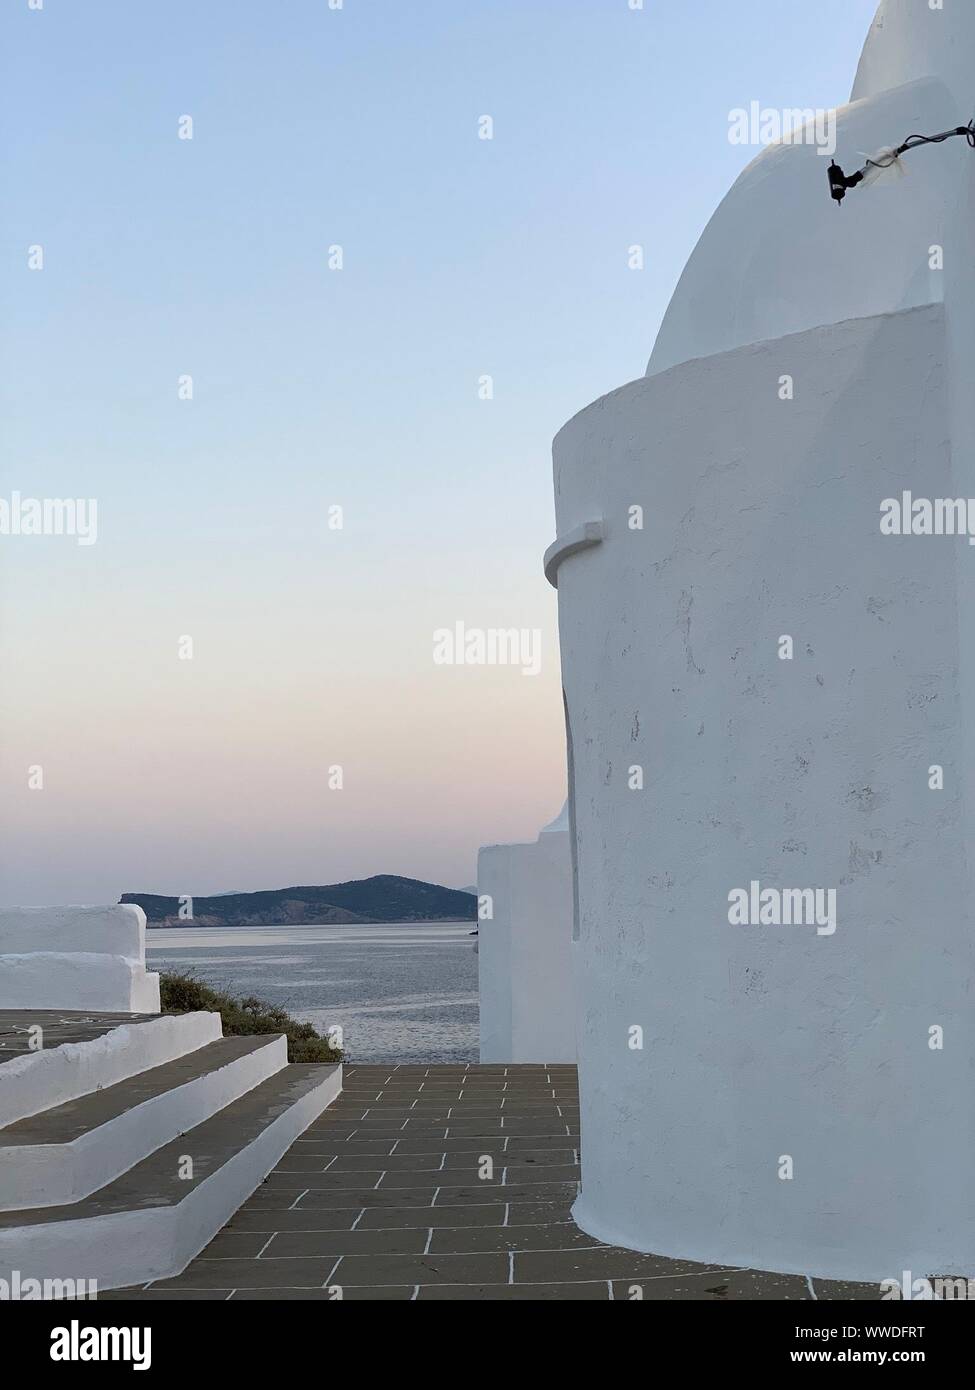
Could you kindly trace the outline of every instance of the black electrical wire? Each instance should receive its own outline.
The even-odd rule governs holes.
[[[895,155],[887,162],[875,166],[877,167],[889,167],[899,155],[909,150],[925,144],[939,144],[951,138],[958,136],[966,136],[969,146],[975,149],[975,120],[967,126],[958,127],[934,136],[929,137],[918,134],[912,135],[895,151]],[[874,160],[867,160],[868,165],[874,164]]]
[[[952,138],[964,136],[970,148],[975,149],[975,119],[966,126],[960,126],[933,136],[912,134],[884,160],[867,159],[863,168],[848,176],[834,160],[828,171],[831,195],[838,205],[842,203],[848,190],[860,184],[871,169],[886,169],[892,167],[903,153],[924,145],[942,143]]]

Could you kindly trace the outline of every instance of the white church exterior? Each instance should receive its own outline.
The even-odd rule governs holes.
[[[694,250],[664,320],[645,375],[582,410],[554,440],[557,536],[544,561],[558,598],[569,761],[569,803],[532,844],[485,847],[479,855],[481,1034],[482,1062],[580,1062],[582,1185],[573,1213],[582,1229],[610,1244],[691,1260],[859,1281],[975,1272],[975,1200],[968,1174],[975,1117],[975,855],[975,746],[963,714],[975,699],[975,553],[964,537],[884,530],[891,499],[975,499],[975,154],[960,138],[907,156],[910,178],[853,191],[837,212],[814,143],[769,147],[738,179]],[[145,918],[138,907],[0,910],[0,1277],[56,1278],[68,1267],[110,1289],[173,1275],[196,1255],[342,1088],[341,1066],[289,1066],[284,1036],[223,1037],[219,1014],[160,1015],[159,978],[145,967]],[[836,115],[840,158],[969,122],[975,110],[975,1],[883,0],[867,41],[850,103]]]
[[[975,553],[962,537],[882,534],[880,519],[886,498],[975,498],[975,155],[962,138],[908,154],[909,177],[851,191],[839,211],[828,195],[825,159],[808,143],[769,147],[746,169],[717,211],[690,259],[661,327],[646,375],[588,406],[554,440],[557,537],[545,565],[557,585],[577,874],[575,945],[583,1184],[573,1212],[582,1229],[610,1243],[671,1256],[837,1278],[883,1280],[905,1269],[968,1274],[975,1268],[975,1200],[967,1174],[974,1128],[975,740],[966,734],[964,710],[975,702]],[[869,34],[850,103],[837,113],[838,158],[853,167],[862,153],[969,122],[975,112],[975,5],[884,0]]]

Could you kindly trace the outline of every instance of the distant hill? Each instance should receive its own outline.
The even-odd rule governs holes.
[[[179,917],[180,897],[124,892],[119,902],[141,905],[151,927],[297,925],[315,925],[427,921],[476,921],[477,898],[469,893],[395,875],[380,875],[339,884],[192,897],[193,919]]]

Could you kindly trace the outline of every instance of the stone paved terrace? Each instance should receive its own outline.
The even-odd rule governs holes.
[[[154,1020],[160,1015],[60,1010],[18,1010],[0,1009],[0,1065],[34,1049],[37,1043],[32,1043],[32,1029],[38,1026],[42,1027],[46,1048],[52,1048],[63,1044],[89,1042],[121,1025],[137,1025]]]
[[[630,1300],[637,1286],[645,1300],[789,1300],[878,1299],[878,1286],[842,1284],[643,1255],[601,1244],[579,1231],[569,1216],[578,1178],[578,1094],[574,1066],[408,1066],[352,1064],[345,1068],[343,1094],[287,1153],[262,1186],[180,1276],[144,1287],[102,1294],[103,1299],[330,1299],[340,1286],[343,1299],[515,1299]],[[494,1157],[493,1179],[478,1176],[482,1154]]]

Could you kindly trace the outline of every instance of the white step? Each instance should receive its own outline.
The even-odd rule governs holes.
[[[205,1012],[142,1018],[121,1014],[86,1014],[82,1012],[33,1009],[0,1013],[0,1128],[184,1056],[220,1038],[222,1029],[219,1013]],[[39,1038],[42,1043],[40,1050],[32,1050]]]
[[[341,1091],[341,1065],[290,1065],[215,1116],[159,1150],[100,1191],[72,1206],[0,1214],[0,1279],[58,1279],[71,1278],[97,1281],[98,1289],[119,1288],[173,1276],[183,1270],[262,1181],[296,1139]],[[185,1176],[188,1161],[192,1161],[192,1175]]]
[[[222,1038],[190,1054],[54,1108],[0,1130],[0,1211],[72,1204],[103,1187],[168,1142],[201,1123],[288,1065],[285,1035]]]

